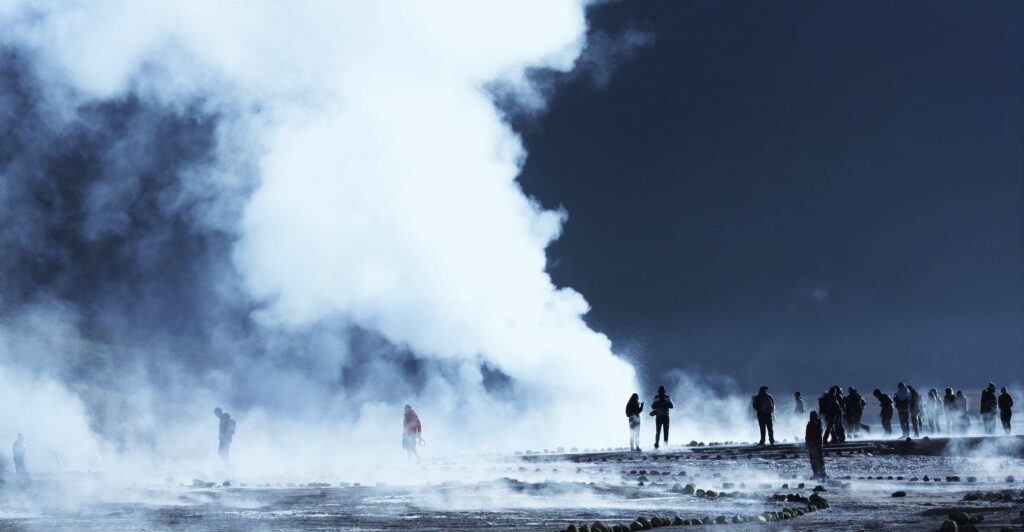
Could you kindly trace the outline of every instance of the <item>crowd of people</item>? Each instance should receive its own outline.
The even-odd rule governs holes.
[[[967,398],[962,390],[946,389],[941,398],[936,388],[929,389],[925,398],[912,386],[899,381],[892,397],[876,388],[872,394],[879,404],[882,429],[885,435],[891,435],[893,414],[897,414],[903,438],[918,437],[923,433],[965,434],[971,425]],[[813,478],[825,478],[824,445],[845,442],[847,437],[869,432],[871,427],[863,423],[862,418],[868,403],[856,388],[850,386],[845,393],[840,385],[831,387],[818,398],[818,409],[809,413],[804,438],[812,468]],[[994,435],[997,431],[996,422],[997,416],[1006,435],[1011,433],[1013,398],[1004,386],[997,397],[995,383],[988,383],[981,395],[979,411],[984,434]],[[774,432],[775,400],[763,385],[751,399],[751,407],[755,412],[760,434],[759,446],[775,444]],[[674,406],[662,385],[654,399],[650,416],[656,416],[656,434],[654,448],[658,448],[661,441],[668,444],[669,411]],[[640,424],[644,403],[639,401],[639,395],[634,393],[627,402],[626,415],[629,421],[631,451],[641,451],[639,440]],[[800,391],[794,393],[794,416],[804,416],[806,406]]]

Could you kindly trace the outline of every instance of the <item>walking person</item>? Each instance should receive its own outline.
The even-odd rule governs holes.
[[[809,458],[812,470],[812,480],[824,480],[826,477],[824,460],[822,424],[816,411],[811,411],[805,432],[805,444],[808,450]]]
[[[825,428],[823,439],[823,443],[840,443],[843,439],[843,435],[841,427],[843,422],[843,417],[840,399],[835,386],[832,386],[819,401],[819,411],[824,414]]]
[[[761,386],[757,395],[753,396],[752,403],[752,407],[756,412],[760,435],[760,441],[758,445],[765,445],[766,431],[771,445],[775,444],[773,428],[773,419],[775,406],[773,397],[769,394],[767,386]]]
[[[655,449],[659,449],[659,441],[662,437],[661,435],[663,430],[664,443],[668,445],[669,435],[670,415],[668,411],[674,407],[663,386],[659,386],[658,393],[654,398],[649,416],[655,416],[656,428],[656,436],[654,444]]]
[[[920,437],[920,433],[922,428],[922,411],[923,407],[922,402],[922,398],[915,388],[909,385],[907,387],[910,392],[910,398],[909,402],[910,408],[910,418],[915,438]]]
[[[639,401],[639,395],[634,392],[628,401],[625,409],[625,413],[628,419],[630,434],[630,451],[641,451],[639,444],[639,437],[641,421],[640,415],[643,411],[644,403]]]
[[[417,447],[422,443],[422,425],[417,414],[410,405],[406,404],[404,408],[402,447],[406,452],[409,459],[415,457],[418,462],[419,458]]]
[[[982,423],[985,434],[995,434],[996,426],[995,421],[998,405],[996,393],[996,387],[991,381],[981,394],[980,407],[980,414],[982,419]]]
[[[1003,430],[1008,436],[1011,432],[1011,424],[1013,400],[1008,392],[1006,387],[1002,387],[1001,392],[998,398],[998,405],[1000,413],[1000,418]]]
[[[892,431],[893,404],[893,400],[879,389],[875,389],[873,394],[879,402],[880,410],[880,417],[883,430],[886,435],[891,435]]]
[[[910,394],[909,390],[903,382],[899,382],[896,393],[893,398],[898,415],[903,438],[909,437],[910,427]]]

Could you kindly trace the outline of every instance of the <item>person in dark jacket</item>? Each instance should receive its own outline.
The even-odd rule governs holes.
[[[655,416],[656,428],[656,437],[654,445],[655,449],[659,449],[659,441],[662,437],[662,431],[664,431],[664,443],[668,445],[670,419],[669,410],[673,408],[673,405],[663,386],[659,386],[658,393],[654,398],[652,405],[651,411],[649,415]]]
[[[628,419],[630,431],[630,451],[641,451],[639,444],[639,437],[641,421],[640,415],[643,411],[644,403],[640,402],[638,393],[633,393],[626,405],[625,412]]]
[[[903,382],[899,382],[896,393],[894,394],[893,399],[898,415],[903,438],[909,437],[910,431],[910,391]]]
[[[230,448],[236,428],[236,423],[229,413],[223,411],[220,407],[215,407],[214,412],[219,420],[219,438],[218,455],[224,461],[225,465],[230,465]]]
[[[1006,387],[1002,387],[1001,392],[998,398],[998,405],[1000,413],[1000,418],[1005,434],[1011,434],[1011,424],[1013,400],[1008,392]]]
[[[817,412],[811,411],[805,432],[805,444],[808,450],[812,473],[812,480],[823,480],[826,478],[823,448],[823,437],[821,420],[819,418]]]
[[[855,435],[859,433],[861,429],[861,421],[864,407],[866,403],[863,398],[854,387],[849,387],[845,401],[846,405],[845,410],[845,419],[848,433]]]
[[[910,393],[910,399],[909,403],[910,409],[910,419],[915,438],[920,436],[922,426],[922,422],[921,418],[923,409],[922,398],[913,386],[908,385],[907,387]]]
[[[891,435],[892,431],[892,421],[894,405],[893,404],[893,400],[879,389],[875,389],[873,393],[874,397],[879,401],[881,422],[885,435]]]
[[[952,388],[946,388],[942,399],[944,414],[946,422],[946,432],[949,434],[953,434],[958,425],[957,421],[958,417],[956,410],[956,399]]]
[[[801,395],[801,392],[797,391],[794,395],[795,404],[794,405],[794,414],[799,415],[803,415],[805,410],[805,405]]]
[[[966,433],[969,431],[971,424],[969,414],[969,407],[967,398],[962,390],[957,390],[955,396],[955,408],[959,426],[959,433]]]
[[[820,411],[824,413],[825,429],[823,439],[824,443],[838,443],[843,441],[844,437],[844,433],[841,428],[844,421],[843,411],[840,398],[836,386],[832,386],[826,393],[821,400],[819,400]]]
[[[767,393],[768,389],[766,386],[761,386],[757,395],[753,396],[752,401],[752,407],[756,412],[760,435],[760,441],[758,445],[765,445],[765,437],[767,432],[770,444],[774,446],[773,418],[775,406],[773,397]]]
[[[419,460],[417,448],[422,442],[422,425],[420,419],[417,414],[411,406],[412,405],[404,405],[402,447],[407,452],[407,456],[410,460],[414,457]]]
[[[998,403],[996,393],[996,388],[994,384],[990,382],[986,388],[982,391],[980,403],[980,412],[985,434],[994,434],[996,428],[995,421]]]

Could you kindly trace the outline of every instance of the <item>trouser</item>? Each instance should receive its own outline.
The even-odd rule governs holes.
[[[994,434],[996,426],[995,425],[995,412],[983,412],[982,415],[983,426],[985,434]]]
[[[640,420],[638,415],[629,416],[630,440],[630,450],[639,449]]]
[[[883,410],[881,413],[881,421],[884,432],[887,435],[891,435],[892,431],[892,424],[893,410]]]
[[[809,458],[813,476],[813,478],[825,478],[825,473],[824,456],[822,447],[820,445],[808,446]]]
[[[1010,434],[1011,430],[1011,423],[1012,411],[1005,410],[1000,413],[1000,419],[1004,430],[1006,434]]]
[[[911,411],[911,422],[915,437],[919,437],[922,426],[921,417],[920,412]]]
[[[826,417],[826,429],[822,440],[828,443],[830,436],[832,444],[840,441],[840,435],[841,425],[838,415],[830,415]]]
[[[228,462],[229,460],[229,454],[231,442],[230,440],[220,440],[218,450],[218,455],[223,461]]]
[[[909,414],[909,410],[898,410],[899,421],[903,437],[909,436],[910,431]]]
[[[661,439],[662,429],[664,432],[664,441],[667,445],[669,437],[669,426],[670,424],[668,415],[656,415],[656,430],[655,447],[659,447],[659,440]]]
[[[773,418],[773,414],[766,414],[758,413],[757,416],[760,434],[760,442],[762,445],[765,441],[766,431],[770,442],[774,445]]]

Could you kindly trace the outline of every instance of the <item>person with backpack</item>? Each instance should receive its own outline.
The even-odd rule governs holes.
[[[899,382],[896,393],[894,394],[893,398],[898,415],[903,438],[909,437],[910,433],[910,391],[903,382]]]
[[[767,386],[761,386],[757,395],[753,396],[752,401],[752,407],[756,412],[760,435],[760,440],[758,445],[765,446],[765,437],[767,432],[770,444],[774,446],[773,418],[775,406],[773,397],[769,394]]]
[[[229,465],[229,458],[230,448],[236,428],[235,420],[231,418],[230,414],[224,411],[219,407],[215,407],[214,412],[219,420],[219,438],[218,455],[224,461],[225,465]]]
[[[640,415],[643,411],[644,403],[639,401],[639,395],[634,392],[628,401],[625,409],[625,413],[628,419],[630,432],[630,450],[638,452],[641,451],[639,444],[639,437],[641,421]]]
[[[661,438],[662,431],[664,431],[664,443],[668,445],[670,419],[669,412],[673,407],[670,397],[666,393],[664,386],[659,386],[658,393],[654,398],[649,416],[655,416],[656,428],[656,436],[654,446],[655,450],[659,448],[659,441]]]

